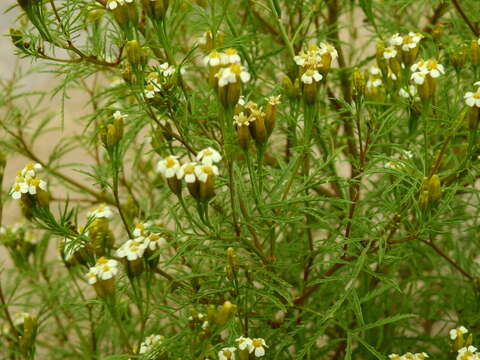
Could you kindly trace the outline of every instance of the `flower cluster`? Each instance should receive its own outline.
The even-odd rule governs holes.
[[[220,162],[222,158],[219,152],[209,147],[200,151],[196,157],[196,162],[189,162],[181,164],[177,156],[173,155],[166,157],[159,161],[157,165],[157,171],[165,177],[170,188],[177,195],[181,195],[181,180],[184,178],[191,195],[199,200],[208,200],[214,195],[213,191],[214,179],[219,173],[218,167],[214,164]]]
[[[118,261],[104,257],[100,257],[96,262],[94,266],[90,268],[86,276],[88,283],[93,286],[96,292],[99,297],[105,297],[110,295],[114,293],[114,287],[115,277],[118,272]]]
[[[386,162],[385,162],[384,166],[386,169],[390,169],[399,170],[405,167],[405,162],[413,157],[413,153],[411,151],[408,150],[404,151],[395,157],[395,159],[390,160]]]
[[[435,80],[440,76],[445,74],[444,66],[440,64],[434,59],[425,60],[421,59],[416,63],[412,65],[410,69],[412,73],[410,78],[417,87],[420,98],[425,99],[431,98],[435,93],[437,85]]]
[[[144,91],[145,98],[150,99],[155,99],[164,89],[166,90],[172,85],[173,81],[173,77],[177,68],[166,62],[159,65],[158,71],[149,73],[146,78],[146,85]]]
[[[96,265],[89,269],[89,271],[86,276],[89,284],[93,285],[100,281],[106,281],[112,279],[118,272],[118,261],[111,259],[107,259],[106,257],[102,257],[97,260]]]
[[[233,122],[237,133],[239,144],[244,150],[248,150],[248,144],[250,139],[255,140],[256,144],[264,144],[273,131],[276,121],[276,113],[277,107],[280,103],[280,96],[271,96],[266,99],[267,103],[265,111],[256,103],[252,101],[245,102],[243,98],[239,101],[235,109],[235,114],[233,118]]]
[[[246,337],[241,336],[235,340],[237,347],[240,352],[251,354],[255,357],[261,357],[265,356],[267,346],[265,340],[262,338],[256,338],[250,339],[252,338]]]
[[[144,339],[140,346],[139,354],[143,354],[147,353],[151,351],[156,347],[162,344],[165,338],[164,336],[156,334],[152,334]]]
[[[144,258],[151,267],[155,267],[158,264],[158,257],[152,259],[154,252],[158,249],[165,247],[167,243],[166,239],[160,234],[151,232],[146,229],[151,225],[148,221],[147,223],[142,223],[136,224],[135,229],[132,234],[136,238],[127,240],[124,244],[119,247],[115,253],[116,257],[126,260],[126,271],[129,276],[135,276],[141,274],[144,269]]]
[[[237,51],[231,47],[222,52],[212,51],[204,58],[204,65],[208,66],[209,70],[209,80],[211,85],[218,89],[220,100],[224,106],[232,106],[237,103],[241,92],[241,83],[246,83],[250,80],[251,76],[247,69],[241,64],[241,59]]]
[[[401,35],[397,33],[391,36],[387,43],[390,45],[383,50],[383,56],[385,60],[396,59],[403,63],[407,65],[412,64],[418,54],[419,46],[420,41],[425,37],[419,33],[410,32],[406,35]]]
[[[315,103],[318,87],[317,83],[318,83],[326,76],[331,66],[332,61],[338,57],[338,53],[334,46],[326,42],[321,42],[320,46],[313,44],[308,45],[306,49],[302,50],[299,54],[294,57],[294,61],[299,67],[300,71],[299,76],[302,87],[304,100],[308,103]]]
[[[294,58],[295,63],[302,69],[301,73],[303,74],[311,70],[311,76],[315,76],[314,81],[320,81],[323,77],[320,73],[326,74],[330,68],[331,62],[338,57],[338,53],[334,46],[327,42],[321,42],[319,46],[315,44],[311,44],[297,55]],[[302,77],[302,82],[309,83],[304,81],[303,76]],[[305,80],[310,81],[307,77]],[[321,77],[318,79],[318,74]]]
[[[42,191],[47,192],[47,183],[43,180],[37,177],[37,172],[43,168],[39,163],[34,164],[30,163],[25,166],[21,171],[16,174],[15,182],[10,191],[11,197],[16,200],[20,199],[24,196],[29,195],[35,196]]]
[[[420,353],[414,353],[408,352],[402,355],[392,354],[391,354],[387,357],[391,360],[424,360],[428,358],[429,358],[428,354],[424,352]]]

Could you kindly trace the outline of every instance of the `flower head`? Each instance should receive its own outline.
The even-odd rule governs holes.
[[[240,336],[240,337],[235,340],[235,341],[237,344],[238,349],[242,351],[245,350],[246,350],[250,353],[252,352],[254,348],[253,349],[252,339],[251,339],[247,337]]]
[[[234,347],[226,347],[228,348],[224,348],[218,352],[218,359],[221,360],[235,360],[235,354],[236,348]]]
[[[189,162],[180,166],[178,170],[176,175],[179,180],[184,179],[188,183],[194,183],[196,180],[195,168],[198,164],[195,162]]]
[[[458,337],[468,333],[468,329],[463,326],[461,326],[454,329],[450,330],[449,334],[451,340],[456,340],[457,338]]]
[[[205,164],[200,164],[202,165],[197,165],[195,168],[195,173],[199,181],[203,182],[203,183],[207,182],[208,177],[211,176],[218,175],[219,173],[217,166],[213,165]]]
[[[154,334],[145,338],[143,342],[141,343],[139,353],[143,354],[147,353],[155,347],[163,343],[164,339],[165,339],[163,335]]]
[[[125,258],[129,261],[133,261],[142,258],[144,253],[147,246],[143,241],[142,237],[134,239],[131,239],[127,241],[117,250],[115,255],[120,258]]]
[[[196,160],[201,162],[202,164],[211,165],[211,164],[220,162],[222,158],[219,152],[214,149],[210,147],[207,147],[199,152],[196,157]]]
[[[302,83],[307,84],[312,84],[312,83],[321,81],[323,78],[323,77],[317,70],[307,69],[309,70],[305,71],[301,78]]]
[[[111,209],[108,205],[104,204],[100,204],[99,206],[91,210],[87,215],[87,216],[97,218],[103,218],[108,219],[112,217],[113,213]]]
[[[171,155],[173,156],[170,156],[166,157],[158,162],[157,167],[157,172],[161,173],[166,179],[176,176],[177,172],[178,171],[180,167],[180,163],[177,159],[177,156]]]
[[[256,338],[252,339],[252,348],[253,348],[251,352],[253,352],[256,358],[257,357],[263,357],[265,354],[265,349],[267,346],[264,339],[260,338]]]

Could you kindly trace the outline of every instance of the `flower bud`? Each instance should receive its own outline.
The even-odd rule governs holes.
[[[162,20],[164,19],[169,5],[169,0],[142,0],[142,4],[144,9],[146,13],[151,19],[155,21]]]
[[[266,141],[268,136],[265,121],[265,114],[261,110],[257,110],[249,116],[249,127],[250,133],[252,137],[258,144],[262,144]]]
[[[440,199],[442,195],[441,184],[440,177],[436,174],[430,177],[429,184],[428,183],[429,200],[434,201],[436,201]]]
[[[478,66],[480,62],[480,47],[479,42],[476,38],[475,40],[471,40],[470,46],[470,50],[471,60],[474,67]]]
[[[450,53],[450,54],[449,58],[450,62],[457,72],[461,70],[465,64],[467,56],[467,52],[464,46],[463,46]]]
[[[245,150],[248,150],[248,144],[251,136],[250,133],[249,126],[250,122],[250,118],[246,116],[243,112],[242,112],[237,115],[234,116],[234,123],[237,135],[237,137],[240,147]]]
[[[216,323],[220,326],[224,325],[229,319],[234,312],[235,312],[236,306],[229,301],[224,301],[226,302],[222,305],[221,305],[217,312],[216,317]]]
[[[171,191],[176,195],[180,195],[182,190],[182,184],[180,180],[175,176],[172,177],[168,178],[167,179],[167,183]]]
[[[381,70],[384,74],[388,73],[388,68],[387,63],[385,57],[384,59],[385,43],[382,41],[378,41],[376,45],[376,59],[377,65]]]
[[[136,40],[132,40],[127,42],[125,46],[126,55],[128,60],[129,60],[130,64],[135,65],[142,63],[142,51],[138,41]]]
[[[443,35],[444,31],[444,25],[441,23],[437,23],[433,28],[431,33],[434,41],[439,41]]]
[[[90,22],[95,23],[99,22],[105,13],[105,10],[103,9],[93,9],[95,10],[90,10],[87,14],[87,21]]]
[[[88,237],[91,245],[96,256],[102,256],[106,254],[112,247],[114,243],[114,236],[112,232],[109,228],[109,222],[107,218],[102,217],[98,217],[93,220],[88,229]]]
[[[265,118],[265,124],[267,131],[267,136],[270,136],[274,129],[276,121],[276,115],[277,107],[280,103],[280,95],[278,96],[272,96],[267,99],[267,102]]]
[[[18,49],[23,50],[28,49],[30,45],[30,43],[26,41],[24,41],[24,35],[22,31],[18,29],[15,29],[11,28],[10,31],[10,35],[12,42]]]
[[[294,84],[289,76],[284,76],[283,81],[282,79],[282,84],[284,92],[288,98],[292,99],[296,99],[298,98],[300,93],[299,88],[299,83],[297,79]]]

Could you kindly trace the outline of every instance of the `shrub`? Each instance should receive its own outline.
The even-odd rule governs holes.
[[[2,74],[1,174],[16,155],[28,159],[12,183],[4,183],[3,209],[22,208],[22,223],[2,225],[1,241],[6,251],[0,284],[0,316],[3,322],[1,359],[360,359],[422,360],[426,358],[466,360],[479,358],[471,335],[479,329],[478,232],[479,201],[477,183],[479,164],[478,130],[480,102],[480,48],[477,1],[313,0],[285,1],[167,0],[20,0],[8,9],[19,14],[10,35],[18,56],[36,63],[26,73],[15,68]],[[56,78],[52,88],[37,92],[22,89],[23,74],[49,72]],[[71,118],[63,113],[69,97],[83,91],[89,114]],[[62,99],[60,108],[41,110],[53,95]],[[39,142],[51,149],[48,157],[39,156]],[[47,135],[52,129],[60,129],[60,138]],[[75,122],[81,134],[68,135]]]

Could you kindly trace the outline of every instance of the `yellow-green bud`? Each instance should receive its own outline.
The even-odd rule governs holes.
[[[151,20],[160,20],[164,19],[165,16],[169,5],[169,0],[142,0],[142,4],[144,8],[147,15],[153,19]]]
[[[100,21],[104,14],[105,14],[105,10],[103,9],[96,9],[89,11],[87,14],[87,21],[90,22],[94,23]]]
[[[137,65],[141,63],[142,63],[142,51],[139,42],[136,40],[130,40],[132,41],[128,41],[125,47],[127,58],[132,65]]]
[[[472,64],[475,66],[478,66],[480,62],[480,47],[479,43],[477,39],[473,40],[471,40],[470,47],[470,52]]]
[[[226,302],[222,305],[221,305],[217,313],[216,318],[216,323],[220,326],[224,325],[229,319],[231,315],[235,312],[236,306],[229,301],[224,301]]]

